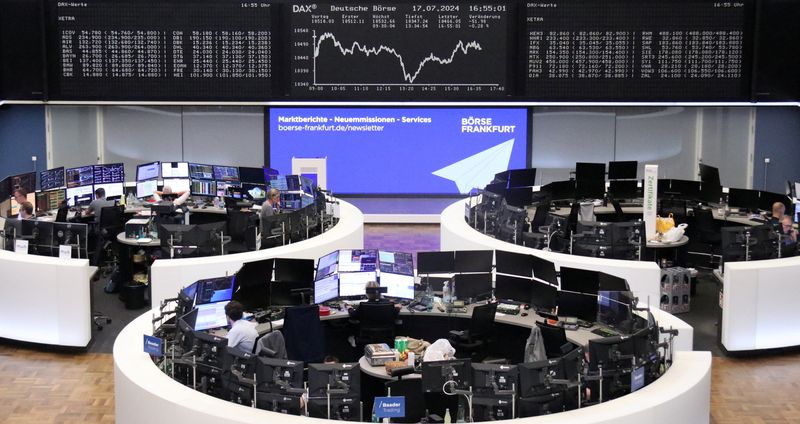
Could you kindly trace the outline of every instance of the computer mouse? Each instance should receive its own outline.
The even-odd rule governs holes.
[[[520,314],[522,315],[520,316],[525,317],[529,315],[529,314],[525,312],[524,312]]]

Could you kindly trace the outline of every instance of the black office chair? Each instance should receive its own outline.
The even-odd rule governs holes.
[[[487,348],[493,337],[495,316],[497,308],[497,303],[489,303],[489,304],[478,306],[473,309],[471,318],[468,330],[460,331],[450,331],[451,343],[456,350],[457,357],[464,358],[469,358],[473,361],[480,362],[488,356]]]
[[[393,396],[405,396],[405,416],[401,418],[393,418],[391,422],[408,423],[419,423],[425,415],[425,399],[422,387],[422,380],[418,378],[403,379],[399,376],[398,379],[387,382],[385,386],[388,392]]]
[[[358,320],[353,320],[358,326],[358,335],[356,338],[356,344],[360,346],[376,343],[385,343],[391,345],[395,337],[395,328],[396,308],[392,303],[386,302],[377,303],[373,302],[363,302],[357,306],[358,310]]]
[[[565,232],[565,238],[569,239],[576,230],[578,220],[578,216],[580,211],[580,204],[581,203],[577,202],[572,203],[570,212],[568,217],[567,224]]]
[[[319,305],[305,305],[300,306],[290,307],[285,310],[284,326],[281,330],[284,336],[288,358],[294,360],[302,361],[306,363],[323,363],[325,342],[324,331],[319,318]]]
[[[612,219],[609,220],[612,222],[624,222],[624,213],[620,204],[616,199],[610,198],[609,200],[613,207],[615,212]]]
[[[692,232],[691,242],[702,245],[704,252],[692,252],[690,253],[708,255],[707,267],[712,269],[718,266],[721,258],[721,225],[714,219],[712,210],[708,208],[698,207],[693,208],[693,224],[689,227]]]
[[[69,207],[66,201],[65,201],[60,204],[60,205],[57,211],[55,222],[67,222],[67,218]]]
[[[118,248],[117,235],[124,230],[124,206],[116,206],[102,207],[97,228],[97,240],[95,256],[95,262],[97,266],[107,265],[104,269],[104,274],[108,274],[110,270],[118,261]],[[104,257],[103,253],[108,253],[105,256],[105,262],[101,262]]]
[[[574,346],[567,340],[565,330],[564,328],[550,325],[537,321],[536,324],[540,330],[545,348],[545,352],[548,358],[557,358],[571,351]]]
[[[227,210],[226,221],[227,231],[227,235],[231,237],[231,241],[225,245],[225,253],[241,253],[255,250],[258,222],[258,218],[253,212],[245,212],[232,208]]]

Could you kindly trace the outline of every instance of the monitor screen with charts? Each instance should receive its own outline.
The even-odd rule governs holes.
[[[94,177],[93,183],[96,184],[125,183],[124,170],[124,165],[121,163],[112,164],[94,165],[93,169]]]
[[[40,187],[42,191],[45,191],[60,188],[65,186],[65,174],[64,167],[60,167],[40,172]]]
[[[116,197],[120,197],[124,195],[124,183],[109,183],[107,184],[95,184],[93,189],[97,190],[102,188],[104,190],[106,198]]]
[[[210,180],[214,179],[213,166],[211,165],[199,164],[193,163],[189,163],[189,177],[192,179]]]
[[[137,182],[137,192],[136,194],[137,198],[144,198],[152,196],[157,189],[157,180],[148,180],[146,181]]]
[[[154,162],[150,163],[137,165],[136,181],[144,181],[154,179],[158,179],[160,175],[160,162]]]
[[[94,184],[94,179],[93,166],[91,165],[86,166],[66,169],[65,174],[67,188],[72,188],[90,185]]]
[[[83,205],[87,205],[93,200],[94,196],[93,192],[94,192],[92,184],[87,186],[82,186],[71,188],[66,188],[66,196],[67,202],[69,206]]]
[[[337,266],[339,255],[339,251],[334,251],[322,257],[318,260],[316,272],[316,279],[320,279],[332,274],[337,271]]]
[[[239,182],[239,168],[234,166],[224,166],[214,165],[213,168],[214,179],[218,181]]]
[[[230,301],[221,301],[219,302],[197,305],[197,318],[195,324],[194,330],[199,331],[216,328],[224,327],[228,325],[227,321],[227,317],[225,313],[225,307]]]
[[[338,297],[339,295],[339,282],[338,275],[334,274],[316,281],[314,284],[314,304],[320,304]]]
[[[339,272],[372,271],[376,271],[377,261],[377,250],[371,249],[362,249],[358,250],[340,250],[339,255],[338,268]]]

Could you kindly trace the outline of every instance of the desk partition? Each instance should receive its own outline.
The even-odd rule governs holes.
[[[91,339],[90,278],[96,267],[90,267],[88,259],[62,259],[53,257],[19,254],[13,252],[0,250],[0,316],[0,337],[19,341],[73,347],[86,347]]]

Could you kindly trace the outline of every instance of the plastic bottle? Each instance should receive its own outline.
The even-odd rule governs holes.
[[[465,423],[465,413],[464,404],[460,401],[458,407],[456,423]]]
[[[407,356],[407,365],[413,367],[415,364],[415,353],[412,351],[408,351]]]
[[[433,305],[433,294],[432,289],[430,283],[428,283],[426,289],[425,293],[424,298],[425,305],[428,312],[432,311]]]
[[[446,304],[450,303],[450,282],[448,281],[444,283],[443,288],[442,303]]]
[[[451,416],[449,410],[449,408],[446,408],[445,414],[444,417],[444,424],[451,424],[452,422]]]
[[[375,403],[373,403],[372,413],[371,418],[371,422],[375,423],[379,422],[379,418],[377,417],[376,412]]]
[[[456,300],[457,300],[455,279],[451,280],[450,297],[450,303],[452,303]]]

